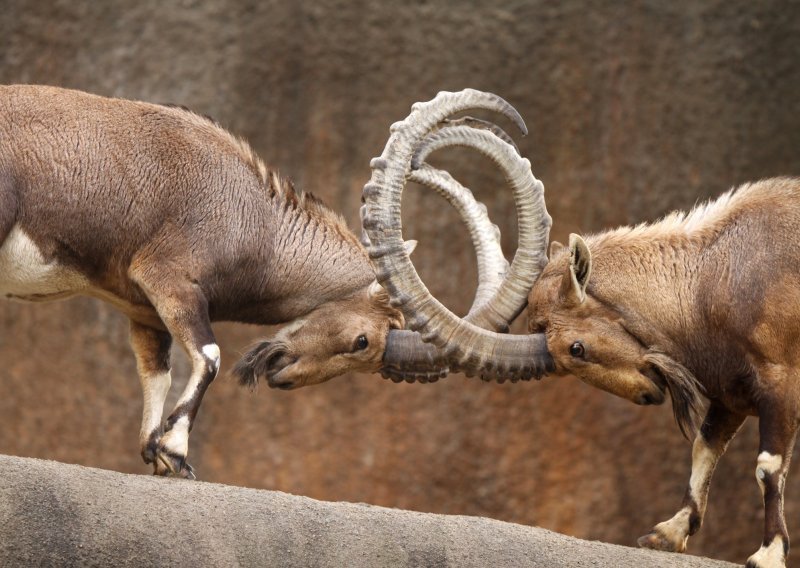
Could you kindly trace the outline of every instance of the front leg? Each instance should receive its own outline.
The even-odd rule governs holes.
[[[157,458],[160,464],[165,468],[163,473],[195,479],[193,468],[185,461],[188,454],[188,439],[205,392],[218,373],[220,362],[220,351],[215,341],[210,326],[195,329],[196,334],[192,341],[185,346],[192,362],[192,374],[175,407],[166,421],[165,432],[158,445]]]
[[[156,474],[194,478],[193,468],[185,461],[188,454],[188,438],[205,392],[216,376],[220,366],[220,352],[211,329],[207,301],[201,289],[194,282],[182,280],[179,275],[164,275],[163,264],[155,264],[155,269],[148,270],[148,266],[138,266],[138,270],[132,275],[134,279],[145,292],[171,336],[183,346],[192,364],[191,376],[175,407],[167,419],[163,435],[159,438],[155,452]]]
[[[789,393],[778,395],[768,393],[763,396],[759,403],[760,437],[759,455],[757,459],[756,476],[764,501],[764,534],[761,548],[747,560],[747,568],[784,568],[789,549],[789,538],[783,511],[783,493],[797,431],[797,411]]]
[[[162,419],[163,407],[171,384],[170,365],[170,350],[172,339],[169,333],[152,328],[130,321],[130,340],[136,359],[138,372],[143,392],[143,413],[139,439],[142,458],[148,464],[155,464],[156,452],[162,433]]]
[[[719,459],[724,453],[728,444],[738,431],[745,419],[744,415],[732,413],[718,403],[712,401],[700,430],[694,441],[692,453],[692,466],[689,484],[684,496],[681,509],[670,519],[656,525],[650,533],[638,539],[639,547],[676,552],[684,552],[689,537],[698,531],[703,521],[711,478]]]

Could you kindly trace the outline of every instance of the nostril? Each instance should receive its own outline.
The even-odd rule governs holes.
[[[280,370],[296,362],[297,358],[290,355],[285,350],[275,350],[274,352],[269,354],[265,361],[265,366],[268,372],[272,372]]]
[[[275,367],[275,363],[277,362],[279,358],[285,355],[285,351],[281,350],[275,350],[269,354],[265,361],[266,368],[271,370]]]

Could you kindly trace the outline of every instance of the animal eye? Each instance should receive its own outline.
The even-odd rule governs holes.
[[[569,347],[569,352],[572,357],[581,358],[585,355],[585,347],[580,341],[576,341]]]
[[[356,339],[354,347],[354,351],[363,350],[367,348],[369,344],[367,339],[365,335],[361,335]]]

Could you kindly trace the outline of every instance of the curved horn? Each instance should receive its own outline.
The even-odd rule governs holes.
[[[502,252],[500,245],[500,232],[498,227],[490,222],[485,206],[475,200],[471,192],[455,180],[449,173],[432,167],[427,164],[422,164],[419,169],[412,172],[408,179],[434,189],[448,200],[466,221],[477,259],[478,286],[473,303],[469,313],[473,314],[476,310],[486,304],[495,294],[502,283],[502,279],[508,271],[509,265]]]
[[[442,357],[442,353],[432,344],[422,342],[418,333],[408,330],[390,330],[384,355],[381,371],[382,376],[396,383],[404,381],[411,383],[416,382],[426,383],[433,382],[445,377],[449,372],[449,367]]]
[[[434,127],[453,113],[478,108],[493,110],[504,114],[526,131],[520,116],[508,103],[495,95],[467,89],[459,93],[441,93],[429,103],[416,103],[409,118],[392,126],[390,138],[381,157],[372,161],[373,175],[363,192],[366,208],[363,223],[371,241],[370,255],[376,265],[378,280],[384,284],[396,304],[402,307],[411,328],[420,332],[424,341],[430,341],[443,350],[446,359],[470,374],[478,374],[487,379],[497,378],[526,379],[540,376],[553,365],[542,335],[511,336],[494,333],[459,318],[432,297],[418,276],[402,246],[401,195],[415,149]],[[491,149],[484,152],[503,168],[517,200],[520,248],[515,255],[510,271],[494,298],[481,308],[491,323],[501,314],[511,312],[508,295],[519,294],[527,295],[529,288],[523,283],[534,280],[546,262],[547,237],[551,221],[544,206],[543,185],[531,175],[529,162],[519,157],[511,146],[494,136]]]
[[[475,200],[473,195],[446,172],[423,163],[409,178],[434,189],[448,200],[457,210],[467,225],[477,255],[478,285],[473,303],[467,318],[471,316],[495,294],[508,270],[508,263],[502,253],[499,228],[491,223],[485,206]],[[435,382],[449,373],[449,368],[440,351],[432,344],[423,342],[418,333],[405,330],[391,330],[383,357],[382,376],[396,382]],[[362,228],[362,242],[369,248],[369,238]],[[361,205],[362,223],[366,207]],[[495,331],[506,331],[505,327]]]
[[[468,126],[477,129],[481,129],[489,131],[508,144],[513,146],[519,154],[519,149],[511,136],[507,134],[504,130],[494,123],[484,120],[468,116],[455,119],[445,119],[439,124],[440,128],[448,128],[456,126]],[[415,153],[415,159],[411,161],[418,163],[422,160],[416,160],[416,156],[424,152],[426,155],[432,153],[426,150],[426,141],[424,140],[418,147]],[[438,129],[433,131],[438,132]]]
[[[456,208],[467,225],[477,255],[478,285],[472,307],[467,316],[467,320],[492,298],[500,286],[509,266],[500,246],[500,229],[489,220],[485,205],[475,200],[471,192],[460,184],[448,173],[422,163],[419,168],[410,175],[411,180],[434,189]],[[440,351],[432,344],[423,342],[418,333],[405,330],[391,330],[388,338],[381,371],[382,376],[396,382],[434,382],[448,375],[449,369]],[[369,248],[369,238],[362,228],[362,241]],[[361,205],[362,223],[366,207]],[[508,331],[504,322],[503,328],[494,331]]]
[[[415,156],[418,160],[409,176],[410,180],[432,188],[445,198],[459,213],[467,226],[477,256],[478,284],[474,300],[466,319],[471,322],[477,311],[494,297],[508,271],[509,265],[503,254],[500,244],[500,229],[490,221],[485,205],[476,201],[471,192],[455,180],[449,173],[420,162],[433,151],[446,145],[470,145],[462,141],[469,136],[472,128],[455,129],[455,126],[467,125],[489,131],[518,150],[509,136],[500,128],[489,122],[468,117],[456,120],[444,120],[442,133],[435,137],[429,136],[418,146]],[[405,330],[391,330],[383,359],[382,376],[396,382],[434,382],[446,376],[450,370],[443,358],[442,353],[431,344],[423,342],[418,333]],[[496,325],[494,331],[506,332],[508,327],[507,321],[485,322],[472,322],[478,325]],[[367,206],[361,205],[362,243],[369,248],[369,238],[363,228],[363,221]],[[524,297],[520,303],[520,310],[524,305]]]
[[[545,251],[549,232],[550,219],[544,208],[543,185],[532,174],[529,161],[520,157],[516,149],[486,129],[479,129],[466,126],[452,126],[443,128],[425,137],[421,146],[412,156],[411,168],[415,167],[415,160],[425,160],[429,153],[441,148],[457,145],[476,149],[495,162],[505,173],[508,181],[513,188],[519,219],[519,234],[518,249],[512,269],[493,297],[472,314],[468,320],[483,328],[506,331],[509,323],[515,319],[526,305],[528,293],[546,261]],[[410,176],[414,180],[415,170]],[[547,227],[540,227],[543,222]]]
[[[459,213],[467,226],[477,255],[478,287],[467,319],[495,295],[509,267],[501,249],[499,228],[491,222],[485,205],[475,200],[473,194],[459,183],[448,173],[421,162],[432,152],[442,147],[460,145],[482,148],[480,141],[486,143],[486,137],[476,137],[471,133],[479,128],[492,133],[518,150],[509,136],[501,129],[492,123],[470,117],[445,121],[442,129],[427,137],[418,147],[412,160],[413,171],[409,175],[409,180],[432,188],[445,198]],[[497,331],[507,331],[507,321],[519,314],[501,314],[501,320],[489,323]],[[361,204],[360,215],[362,224],[361,243],[368,248],[370,241],[363,224],[367,206]],[[524,308],[526,298],[516,298],[520,310]],[[472,322],[479,325],[483,322]]]

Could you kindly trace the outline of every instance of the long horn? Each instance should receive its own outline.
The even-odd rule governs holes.
[[[510,265],[503,255],[500,243],[500,229],[491,223],[485,206],[475,200],[471,192],[459,183],[447,172],[434,168],[427,164],[421,164],[420,168],[412,172],[408,179],[432,188],[445,197],[461,215],[466,222],[477,258],[478,286],[473,303],[469,313],[473,313],[488,302],[496,294]]]
[[[475,200],[473,195],[446,172],[422,163],[417,171],[412,172],[409,179],[432,188],[442,195],[460,214],[468,228],[476,252],[478,273],[478,285],[472,307],[467,316],[468,320],[495,295],[509,266],[500,246],[500,229],[489,221],[486,207]],[[429,343],[424,343],[418,333],[405,330],[392,330],[387,341],[381,372],[382,376],[396,382],[434,382],[446,376],[450,370],[440,350]],[[369,238],[364,234],[362,240],[369,247]],[[504,321],[503,326],[494,331],[508,331]],[[366,209],[362,206],[362,220]]]
[[[396,383],[404,381],[409,383],[418,382],[425,383],[434,382],[447,376],[450,371],[441,351],[432,344],[423,342],[418,333],[408,330],[390,330],[384,355],[381,371],[382,376]]]
[[[427,164],[421,164],[419,169],[410,175],[411,180],[435,189],[458,211],[468,228],[476,252],[478,273],[478,285],[472,307],[467,315],[468,319],[492,298],[500,286],[509,266],[500,246],[500,229],[491,223],[485,206],[475,200],[473,195],[446,172],[432,167]],[[440,350],[431,344],[423,342],[418,333],[405,330],[392,330],[387,341],[381,372],[382,376],[396,382],[434,382],[446,376],[450,370]],[[369,248],[369,239],[362,228],[362,241]],[[362,206],[362,222],[366,207]],[[506,331],[505,325],[496,331]]]
[[[486,137],[475,139],[471,132],[478,128],[491,132],[518,150],[512,139],[499,127],[489,122],[471,117],[465,117],[455,120],[446,120],[442,129],[427,137],[418,147],[412,160],[413,171],[409,174],[409,180],[432,188],[447,200],[459,213],[468,229],[477,257],[478,285],[468,318],[495,296],[510,265],[501,252],[499,228],[491,222],[485,205],[475,200],[473,194],[448,173],[421,162],[433,151],[442,147],[460,145],[474,146]],[[367,206],[361,205],[360,216],[362,222],[361,243],[368,248],[370,241],[363,224]],[[489,322],[496,331],[506,331],[508,325],[506,321]],[[520,310],[524,307],[526,298],[517,298]],[[507,314],[503,320],[513,319],[518,314]],[[479,326],[484,322],[472,321]]]
[[[476,149],[494,161],[504,172],[514,192],[519,218],[519,238],[517,254],[508,275],[491,299],[479,307],[467,320],[486,329],[505,330],[510,322],[514,320],[525,307],[528,294],[535,280],[546,262],[545,251],[549,232],[550,219],[545,210],[543,197],[544,187],[532,174],[529,161],[520,157],[516,148],[496,136],[492,131],[464,126],[451,126],[439,130],[427,136],[412,157],[411,168],[415,168],[415,161],[425,160],[429,153],[441,148],[457,145]],[[413,180],[417,170],[410,175]]]
[[[495,296],[510,266],[502,253],[499,228],[490,221],[485,205],[476,201],[472,193],[458,182],[447,172],[432,167],[419,159],[409,176],[410,180],[434,189],[448,201],[458,212],[467,226],[477,257],[478,284],[473,303],[466,317],[469,322],[478,315],[476,325],[494,325],[494,331],[507,332],[508,322],[500,320],[489,322],[481,319],[480,309]],[[404,330],[390,332],[383,360],[381,375],[395,382],[434,382],[446,376],[450,370],[441,352],[431,344],[423,342],[418,333]],[[444,145],[463,145],[463,138],[469,138],[471,128],[453,128],[464,125],[488,130],[518,150],[510,137],[499,127],[489,122],[468,117],[455,120],[444,120],[441,130],[423,140],[415,153],[415,158],[426,155]],[[369,247],[369,238],[362,227],[362,242],[364,246]],[[362,226],[367,207],[361,206]]]
[[[497,111],[509,117],[525,132],[525,127],[519,114],[505,101],[495,95],[467,89],[459,93],[441,93],[431,102],[415,104],[408,118],[392,126],[390,138],[381,157],[372,161],[373,174],[363,193],[366,207],[363,223],[371,242],[370,255],[376,265],[378,280],[386,287],[396,304],[402,307],[410,327],[422,333],[422,338],[442,349],[447,360],[469,374],[478,374],[487,379],[528,379],[540,376],[553,366],[542,335],[510,336],[493,333],[457,317],[432,297],[420,279],[403,248],[400,208],[402,191],[411,168],[411,161],[415,150],[432,129],[453,113],[479,108]],[[495,136],[492,150],[486,151],[504,170],[517,200],[520,250],[516,253],[508,275],[495,297],[482,308],[489,322],[496,321],[500,314],[520,311],[510,308],[508,294],[523,285],[525,296],[529,288],[523,283],[534,280],[546,262],[547,237],[551,221],[544,206],[543,185],[531,175],[529,162],[521,158],[508,159],[517,155],[513,148]],[[509,151],[497,150],[503,146]]]
[[[489,122],[469,117],[465,117],[454,121],[444,120],[445,131],[435,137],[430,135],[423,140],[414,155],[418,160],[409,176],[410,180],[434,189],[456,209],[466,224],[476,253],[478,277],[478,284],[473,303],[466,318],[469,322],[481,308],[494,297],[508,271],[509,265],[502,252],[499,228],[490,222],[485,205],[476,201],[472,193],[458,182],[448,173],[421,162],[420,156],[425,156],[443,145],[459,145],[470,133],[453,127],[466,125],[487,130],[513,146],[513,141],[503,130]],[[434,382],[446,376],[450,370],[441,352],[431,344],[423,342],[418,333],[404,330],[398,331],[392,330],[384,354],[381,375],[395,382]],[[496,324],[494,331],[506,332],[508,325],[505,321],[491,322],[480,321],[477,325]],[[369,238],[362,227],[362,243],[369,248]],[[362,205],[361,210],[362,226],[366,207]]]
[[[500,126],[488,121],[468,116],[465,116],[457,119],[446,119],[441,122],[439,127],[448,127],[466,125],[478,129],[488,130],[504,141],[513,146],[519,154],[519,149],[512,137],[505,132]],[[418,147],[414,155],[418,155],[425,151],[425,140]]]

